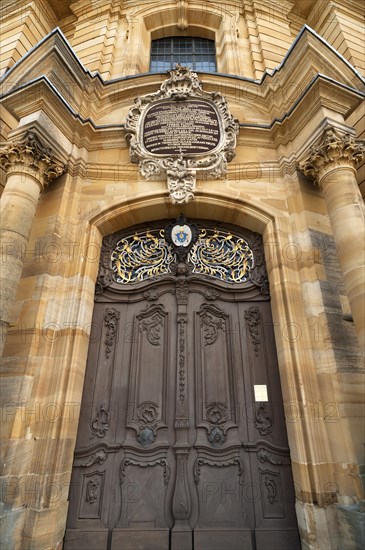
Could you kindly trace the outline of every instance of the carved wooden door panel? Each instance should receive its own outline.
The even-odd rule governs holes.
[[[95,306],[91,339],[71,488],[68,527],[65,539],[65,548],[94,550],[147,548],[160,549],[169,548],[169,530],[172,525],[171,499],[172,487],[171,476],[174,472],[174,415],[175,387],[173,362],[176,355],[176,300],[168,284],[158,302],[147,301],[142,292],[108,297],[112,302],[97,302]]]
[[[152,280],[148,274],[136,285],[122,285],[101,269],[93,319],[80,421],[71,482],[68,522],[64,546],[65,550],[226,550],[263,550],[267,549],[294,550],[300,547],[295,517],[292,481],[268,293],[263,278],[253,274],[250,281],[235,285],[194,273],[181,261],[177,267]],[[164,262],[170,262],[169,252],[164,251]],[[256,250],[256,267],[261,264]]]
[[[262,300],[262,296],[240,291],[235,292],[214,288],[190,284],[191,316],[195,317],[193,325],[188,331],[189,340],[193,342],[194,366],[194,420],[196,431],[192,453],[194,481],[192,520],[194,527],[194,550],[250,549],[254,550],[277,549],[295,550],[300,547],[294,505],[294,495],[282,400],[269,301]]]

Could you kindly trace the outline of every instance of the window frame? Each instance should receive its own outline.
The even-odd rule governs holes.
[[[177,62],[188,66],[194,71],[213,73],[217,73],[217,61],[215,44],[214,40],[197,36],[171,36],[169,37],[162,37],[151,41],[151,48],[149,72],[156,73],[165,72],[174,68]],[[191,42],[191,52],[178,52],[174,51],[180,40],[188,43],[189,39]],[[213,63],[212,56],[214,56],[214,70],[199,67],[199,63],[204,63],[204,57],[209,64]],[[202,51],[196,51],[199,44],[199,41],[203,41],[206,46],[211,46],[210,51],[208,47],[206,52]],[[164,46],[161,53],[154,51],[154,45],[158,46],[158,43]],[[159,62],[165,64],[162,67],[158,67],[158,57],[165,58]],[[190,61],[181,61],[181,57],[191,58]],[[196,57],[201,57],[198,62]],[[156,62],[156,67],[152,66]],[[167,49],[165,45],[169,45]],[[169,65],[168,58],[170,59]]]

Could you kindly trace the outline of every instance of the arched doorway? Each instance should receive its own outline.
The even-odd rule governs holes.
[[[185,251],[179,246],[175,248],[165,221],[123,230],[104,238],[95,298],[93,322],[71,486],[68,523],[64,550],[205,549],[300,549],[294,506],[294,493],[272,324],[269,294],[261,236],[250,231],[206,221],[190,223],[179,219],[178,226],[190,228],[195,237]]]

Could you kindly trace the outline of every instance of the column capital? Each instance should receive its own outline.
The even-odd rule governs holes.
[[[37,180],[42,190],[51,183],[51,181],[64,173],[67,167],[57,160],[51,149],[44,145],[35,132],[27,131],[23,137],[7,144],[0,152],[0,165],[8,174],[13,173],[26,173]]]
[[[324,174],[332,169],[342,167],[340,166],[354,168],[365,157],[365,141],[361,140],[357,140],[349,133],[343,134],[339,133],[335,128],[328,128],[325,131],[320,142],[310,148],[309,154],[304,160],[299,163],[299,168],[305,175],[313,178],[315,184],[319,184]]]

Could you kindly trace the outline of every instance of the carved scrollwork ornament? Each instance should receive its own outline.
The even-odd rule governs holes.
[[[244,314],[246,323],[249,333],[250,337],[256,356],[258,356],[261,342],[261,318],[260,309],[256,306],[252,306],[247,309]]]
[[[265,476],[264,480],[264,484],[267,490],[267,498],[271,504],[277,503],[278,501],[278,492],[277,485],[276,481],[268,476]]]
[[[229,418],[227,407],[224,403],[218,402],[213,402],[206,405],[206,417],[209,423],[212,424],[217,425],[225,423]]]
[[[200,229],[199,238],[192,247],[189,259],[193,267],[193,273],[201,274],[218,279],[225,282],[232,283],[244,282],[254,278],[255,259],[253,251],[246,240],[235,235],[230,232],[226,232],[215,229],[207,229]],[[253,283],[263,285],[252,280]],[[261,261],[259,255],[257,260]]]
[[[208,423],[207,432],[207,439],[212,446],[216,448],[222,446],[226,439],[227,423],[231,420],[230,416],[231,416],[226,404],[219,402],[210,402],[205,407],[205,418]]]
[[[103,294],[104,290],[110,286],[113,282],[113,272],[111,268],[110,257],[112,252],[116,245],[115,236],[112,234],[104,237],[99,263],[99,270],[95,288],[95,294],[96,300]]]
[[[217,340],[220,334],[226,331],[226,315],[223,311],[216,307],[212,305],[207,304],[203,304],[199,310],[201,326],[202,328],[204,345],[206,346],[214,344]]]
[[[320,142],[310,148],[310,152],[307,158],[299,163],[299,169],[307,176],[313,178],[315,184],[319,184],[322,176],[327,170],[343,165],[351,166],[353,168],[365,157],[365,140],[356,140],[350,133],[340,134],[335,128],[328,128],[324,133]]]
[[[99,497],[100,484],[100,480],[97,478],[95,479],[89,480],[87,485],[85,499],[89,504],[93,504]]]
[[[257,452],[257,456],[260,462],[262,463],[266,462],[270,463],[274,465],[282,465],[283,463],[280,459],[276,459],[274,455],[267,450],[261,447]]]
[[[95,437],[102,438],[106,435],[110,427],[110,411],[103,404],[96,407],[96,413],[94,417],[90,420],[91,439]]]
[[[161,330],[164,325],[164,318],[159,309],[156,307],[153,311],[151,307],[151,312],[152,314],[148,317],[140,319],[139,332],[141,333],[145,333],[148,341],[154,346],[158,346],[161,345]]]
[[[129,144],[131,162],[139,164],[140,173],[146,180],[155,180],[166,176],[171,203],[183,204],[193,199],[197,175],[219,178],[226,172],[227,165],[234,157],[239,126],[238,122],[229,112],[226,100],[219,92],[205,92],[197,75],[188,68],[177,64],[175,69],[170,71],[170,77],[164,81],[157,92],[138,97],[128,114],[125,126],[127,140]],[[191,143],[187,144],[181,125],[174,126],[175,112],[192,132],[188,134]],[[186,123],[186,116],[191,117],[192,123]],[[168,129],[170,120],[173,128]]]
[[[118,324],[120,317],[120,312],[114,308],[107,308],[104,317],[104,322],[106,329],[106,334],[104,344],[105,342],[105,350],[106,358],[108,358],[113,348],[117,335]]]
[[[256,428],[261,435],[266,435],[270,434],[273,430],[273,422],[265,405],[265,403],[261,403],[255,413],[254,422]]]
[[[65,172],[67,167],[56,159],[51,149],[45,146],[34,132],[28,131],[22,139],[7,144],[0,152],[0,165],[7,173],[16,172],[22,172],[29,173],[37,179],[42,189],[51,183],[52,180],[60,176]]]
[[[216,227],[205,227],[192,222],[181,215],[165,227],[144,228],[126,235],[114,234],[104,237],[95,294],[98,301],[106,289],[116,283],[120,285],[138,284],[158,277],[174,275],[182,279],[191,275],[199,275],[231,284],[242,283],[251,283],[257,287],[264,296],[269,296],[269,287],[262,240],[261,236],[253,232],[243,231],[242,235]],[[149,301],[155,301],[162,293],[157,287],[144,291],[144,297]],[[208,301],[213,301],[220,295],[217,289],[205,289],[204,295]]]
[[[90,455],[89,455],[85,457],[78,457],[80,458],[75,457],[74,464],[75,467],[81,467],[85,468],[90,466],[96,463],[101,464],[102,464],[107,460],[108,456],[107,452],[103,449],[99,449],[101,450],[96,451]]]

